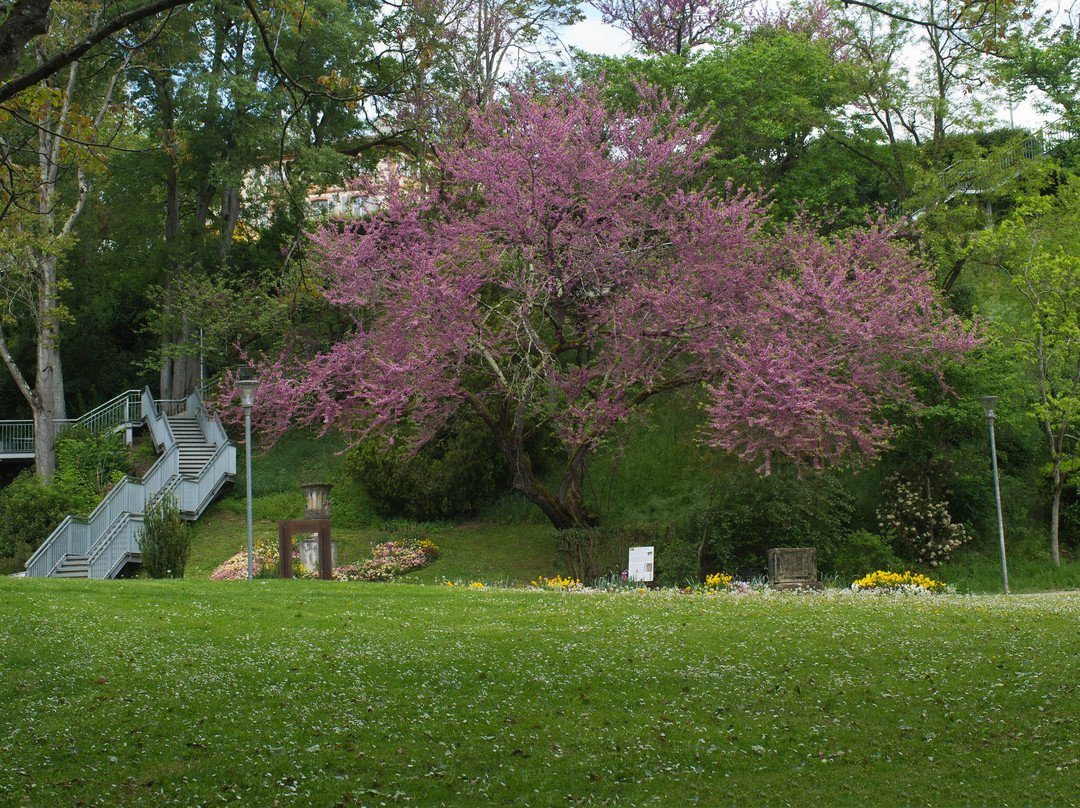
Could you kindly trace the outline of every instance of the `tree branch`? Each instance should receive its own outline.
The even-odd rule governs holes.
[[[17,0],[0,26],[0,78],[8,76],[16,68],[26,46],[33,38],[45,34],[48,29],[48,13],[52,0]]]
[[[96,28],[75,44],[39,64],[36,68],[7,82],[0,86],[0,104],[8,102],[21,92],[36,84],[79,59],[89,50],[112,35],[143,19],[174,8],[188,5],[199,0],[152,0],[152,2],[120,14]],[[0,27],[0,77],[7,77],[17,66],[23,49],[31,37],[44,33],[47,28],[47,12],[51,0],[19,0],[11,13]],[[26,37],[27,28],[19,32],[6,30],[17,10],[24,5],[27,9],[27,15],[32,10],[41,13],[41,30]]]

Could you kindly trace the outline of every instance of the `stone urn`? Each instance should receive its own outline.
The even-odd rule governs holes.
[[[329,493],[333,486],[329,483],[319,482],[314,482],[300,485],[305,497],[305,510],[304,519],[308,520],[323,519],[329,520],[331,516],[331,505]],[[300,563],[307,571],[318,572],[318,533],[297,542]],[[331,541],[331,569],[336,568],[337,564],[337,541]]]

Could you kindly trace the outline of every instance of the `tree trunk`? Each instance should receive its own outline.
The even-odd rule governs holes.
[[[496,432],[496,441],[510,468],[515,489],[542,511],[556,529],[593,528],[598,524],[598,515],[586,510],[583,505],[584,461],[572,456],[567,465],[555,495],[536,477],[527,454],[519,442],[503,440]]]
[[[39,290],[40,322],[37,337],[37,391],[42,397],[45,405],[53,414],[53,418],[60,420],[67,419],[62,368],[59,346],[59,321],[57,315],[59,303],[56,292],[57,286],[56,257],[49,255],[41,258],[40,266],[41,276],[41,286]]]
[[[466,397],[491,431],[510,471],[515,489],[542,511],[556,529],[593,528],[598,524],[598,515],[585,509],[583,503],[585,461],[588,446],[568,447],[568,461],[557,491],[554,495],[536,476],[524,445],[523,424],[519,413],[512,413],[513,404],[505,401],[497,419],[481,401],[471,395]]]
[[[34,435],[35,471],[47,484],[56,470],[55,455],[56,429],[56,420],[51,409],[44,407],[35,407],[33,409]]]
[[[1063,476],[1061,470],[1061,459],[1055,455],[1052,466],[1052,496],[1051,519],[1051,534],[1050,538],[1051,548],[1051,557],[1054,564],[1060,567],[1059,538],[1060,504],[1063,488]]]
[[[160,374],[160,394],[162,399],[183,399],[191,393],[197,385],[199,373],[199,357],[183,353],[173,356],[168,355],[170,346],[181,346],[188,342],[191,335],[186,313],[181,315],[182,323],[181,330],[164,336],[166,355],[163,359]]]

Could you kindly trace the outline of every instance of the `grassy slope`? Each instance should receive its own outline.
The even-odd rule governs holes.
[[[383,521],[374,515],[366,499],[344,472],[340,438],[329,436],[316,439],[302,432],[292,432],[268,452],[256,452],[253,458],[254,538],[276,543],[278,519],[302,517],[303,501],[299,483],[324,479],[334,483],[333,535],[339,544],[339,563],[359,562],[367,557],[372,546],[388,539]],[[694,413],[673,408],[662,412],[654,428],[639,431],[631,438],[632,450],[623,454],[611,449],[595,458],[590,484],[609,524],[624,519],[664,519],[697,506],[693,487],[709,486],[709,474],[701,455],[690,450],[696,426]],[[442,580],[521,584],[556,572],[550,526],[538,520],[539,510],[510,494],[489,508],[483,521],[432,526],[434,540],[443,551],[440,560],[427,569],[410,575],[408,579],[428,583]],[[187,578],[206,578],[223,561],[246,547],[246,519],[245,485],[242,467],[236,485],[197,522]],[[1080,588],[1080,561],[1067,562],[1059,569],[1049,563],[1041,543],[1027,555],[1010,544],[1010,588],[1016,593]],[[1001,592],[1000,564],[995,543],[992,554],[962,553],[950,567],[936,572],[934,577],[955,584],[961,592]]]
[[[443,580],[492,583],[525,584],[542,574],[549,576],[554,573],[551,527],[535,523],[509,526],[469,521],[459,525],[432,525],[430,537],[440,548],[441,556],[434,565],[410,575],[409,580],[432,583]],[[192,552],[186,572],[188,578],[208,578],[214,569],[234,553],[246,550],[246,511],[234,507],[231,501],[214,506],[194,527]],[[393,535],[380,527],[356,527],[347,523],[343,526],[332,519],[332,535],[338,543],[339,564],[360,562],[369,557],[371,548]],[[276,542],[278,533],[277,520],[264,518],[253,520],[253,538]],[[283,518],[299,518],[301,514],[282,507]],[[297,493],[295,509],[302,510],[302,497]]]
[[[253,453],[253,539],[277,543],[278,520],[302,518],[304,503],[299,484],[323,479],[336,485],[331,494],[333,504],[332,535],[338,543],[339,564],[360,562],[369,557],[372,546],[389,539],[391,526],[375,515],[364,495],[344,472],[340,438],[333,436],[318,438],[297,431],[290,433],[269,451]],[[429,526],[432,540],[442,549],[437,564],[409,576],[419,582],[455,581],[524,584],[538,576],[554,574],[551,525],[536,520],[537,510],[523,502],[510,504],[498,522],[471,521],[456,525],[448,523]],[[242,464],[235,485],[193,525],[192,552],[186,572],[188,578],[208,578],[215,568],[235,553],[246,550],[246,486]]]
[[[1075,596],[893,598],[783,595],[761,596],[588,595],[310,582],[0,581],[0,734],[9,764],[0,769],[0,805],[190,806],[228,801],[246,805],[802,805],[1075,805],[1080,695],[1075,680],[1080,602]]]

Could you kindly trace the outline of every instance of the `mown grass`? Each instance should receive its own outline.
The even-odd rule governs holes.
[[[1076,596],[894,598],[835,592],[825,595],[690,596],[667,593],[597,595],[325,582],[59,581],[0,579],[0,731],[6,764],[0,772],[0,804],[37,806],[366,805],[1074,805],[1080,756],[1080,695],[1075,679],[1080,601]]]

